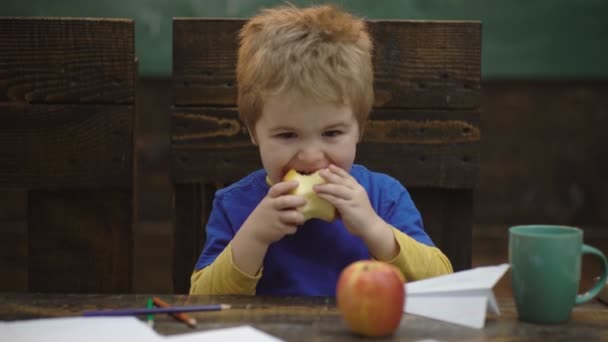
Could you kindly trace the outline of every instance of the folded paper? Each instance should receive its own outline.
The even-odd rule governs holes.
[[[469,270],[413,282],[406,284],[406,301],[404,312],[461,325],[479,329],[484,327],[487,311],[500,315],[500,312],[492,289],[509,268],[509,263],[500,265],[479,267]]]

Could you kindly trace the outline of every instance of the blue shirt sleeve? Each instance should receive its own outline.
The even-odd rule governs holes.
[[[195,270],[201,269],[212,263],[215,259],[226,247],[235,235],[225,210],[223,207],[220,197],[216,196],[213,201],[212,208],[206,227],[206,238],[205,245],[196,265]]]
[[[432,240],[424,230],[422,218],[409,193],[405,187],[398,181],[391,176],[384,185],[383,190],[383,194],[380,207],[378,211],[379,216],[383,218],[386,222],[419,242],[430,246],[434,246]]]

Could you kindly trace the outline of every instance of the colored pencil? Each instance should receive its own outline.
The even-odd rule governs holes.
[[[148,314],[147,317],[147,322],[150,327],[154,327],[154,315],[150,314]],[[154,307],[152,298],[148,298],[147,303],[147,308],[150,309]]]
[[[184,323],[189,326],[189,327],[194,328],[196,327],[197,321],[193,318],[184,313],[180,312],[178,313],[170,313],[171,316],[175,318],[175,319]],[[170,305],[159,298],[157,297],[153,297],[153,303],[157,306],[162,308],[166,308],[171,307]]]
[[[132,308],[109,310],[102,310],[84,311],[82,316],[126,316],[137,315],[160,314],[165,314],[186,312],[209,311],[218,311],[228,309],[230,309],[231,305],[221,304],[214,304],[210,305],[198,305],[178,306],[174,306],[166,308],[154,308],[150,309],[144,308]]]

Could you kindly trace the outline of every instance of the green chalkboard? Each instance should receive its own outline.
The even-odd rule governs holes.
[[[380,0],[339,0],[334,2],[365,18],[374,19],[471,20],[479,20],[483,22],[482,72],[484,78],[591,79],[604,79],[608,77],[608,1],[599,0]],[[140,63],[140,74],[144,76],[168,76],[171,71],[171,53],[172,17],[232,17],[247,18],[261,8],[283,3],[276,0],[36,0],[9,0],[0,2],[0,16],[70,16],[93,17],[119,17],[134,18],[136,25],[136,48]],[[300,5],[325,2],[324,1],[291,1]]]

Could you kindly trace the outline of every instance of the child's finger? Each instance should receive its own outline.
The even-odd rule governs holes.
[[[275,198],[287,193],[291,190],[296,188],[299,184],[298,181],[289,181],[287,182],[280,182],[270,187],[268,194],[270,198]]]
[[[339,184],[352,189],[357,184],[355,180],[348,173],[336,172],[330,169],[320,170],[320,174],[328,183]],[[340,170],[342,169],[337,169]]]
[[[326,183],[324,184],[314,185],[314,189],[318,196],[319,195],[326,194],[344,200],[351,200],[353,196],[352,195],[352,191],[347,187],[341,185],[337,185],[332,183]]]
[[[301,212],[294,210],[289,210],[291,211],[286,211],[281,213],[280,215],[280,219],[283,223],[291,225],[295,225],[297,226],[301,225],[305,222],[304,217],[304,216]]]
[[[273,200],[273,208],[277,210],[283,210],[291,208],[295,208],[306,204],[306,200],[303,196],[291,195],[285,195],[277,197]]]
[[[340,206],[347,201],[345,198],[340,197],[335,194],[329,193],[318,193],[319,197],[326,200],[335,206],[338,207]]]

